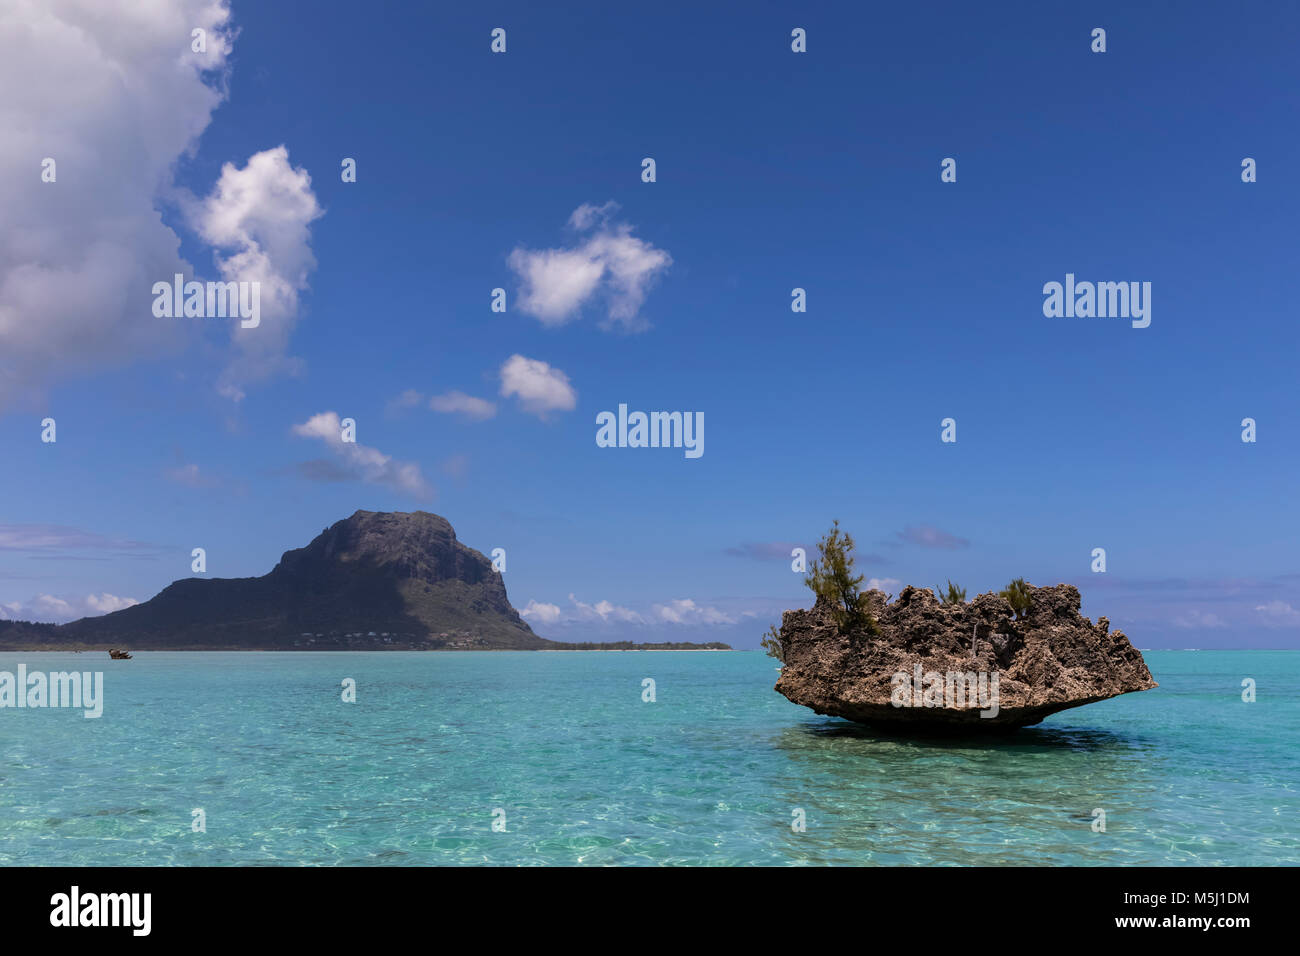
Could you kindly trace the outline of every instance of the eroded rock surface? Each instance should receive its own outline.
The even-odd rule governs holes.
[[[1102,616],[1096,625],[1082,616],[1080,591],[1069,584],[1031,589],[1032,607],[1018,620],[1007,600],[989,592],[961,605],[942,605],[930,590],[907,586],[892,603],[882,591],[867,592],[872,614],[879,626],[877,636],[863,628],[840,634],[828,606],[819,601],[812,609],[785,611],[780,632],[784,664],[775,689],[792,701],[822,714],[904,730],[980,732],[1012,729],[1037,723],[1054,712],[1157,686],[1139,651]]]

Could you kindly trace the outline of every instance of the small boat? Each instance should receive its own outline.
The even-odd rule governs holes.
[[[116,660],[132,659],[132,655],[127,650],[114,648],[109,650],[109,652],[111,659]]]

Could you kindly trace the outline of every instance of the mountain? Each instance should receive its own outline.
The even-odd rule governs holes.
[[[459,542],[449,521],[431,513],[380,513],[359,511],[326,529],[306,547],[286,552],[274,569],[262,577],[229,579],[190,578],[176,581],[147,602],[100,617],[86,618],[61,626],[0,622],[0,647],[38,648],[122,646],[139,649],[250,650],[412,648],[540,649],[556,645],[535,635],[509,602],[503,580],[485,556]]]

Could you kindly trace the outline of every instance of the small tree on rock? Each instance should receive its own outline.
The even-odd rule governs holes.
[[[946,605],[959,605],[965,602],[966,594],[966,589],[955,586],[949,578],[946,592],[936,589],[940,602]]]
[[[1011,581],[1003,591],[999,592],[1001,597],[1008,601],[1016,615],[1017,619],[1023,618],[1032,605],[1031,589],[1024,578],[1018,578]]]
[[[761,647],[766,651],[767,655],[774,658],[783,663],[783,654],[779,629],[774,625],[769,628],[768,632],[764,634],[761,640]]]
[[[873,634],[879,633],[876,622],[869,612],[865,594],[858,591],[865,576],[853,574],[855,544],[850,534],[840,531],[837,519],[830,530],[818,544],[819,554],[810,567],[805,583],[819,599],[828,603],[841,633],[862,628]]]

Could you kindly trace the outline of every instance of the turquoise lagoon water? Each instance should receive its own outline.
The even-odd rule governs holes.
[[[1300,727],[1300,652],[1147,652],[1160,688],[1068,711],[1006,739],[953,741],[893,738],[795,706],[774,692],[775,662],[757,652],[351,653],[140,653],[127,663],[96,654],[0,654],[0,670],[102,669],[106,699],[102,718],[87,720],[77,711],[0,709],[0,863],[50,865],[231,864],[943,864],[1296,864]],[[1258,684],[1256,703],[1241,701],[1241,681],[1248,676]],[[357,703],[341,702],[343,679],[357,681]],[[206,812],[206,832],[191,832],[192,809]],[[1106,811],[1106,832],[1092,832],[1093,808]],[[657,701],[642,702],[642,680],[654,679]],[[806,813],[806,832],[791,830],[795,807]],[[504,810],[505,832],[491,829],[496,809]]]

